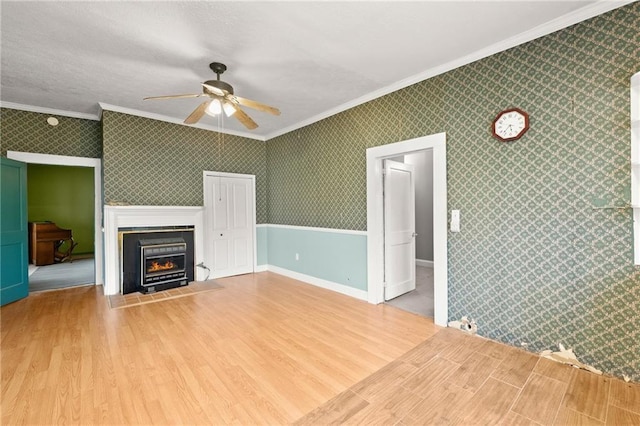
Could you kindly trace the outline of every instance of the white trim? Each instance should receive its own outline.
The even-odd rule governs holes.
[[[426,267],[429,268],[433,268],[434,264],[434,262],[430,260],[416,259],[416,266]]]
[[[255,175],[249,174],[230,173],[228,172],[206,171],[203,171],[203,178],[207,176],[219,177],[230,178],[240,178],[251,179],[255,180]]]
[[[185,124],[182,119],[176,118],[154,113],[128,108],[104,103],[100,102],[99,105],[101,109],[101,117],[104,110],[122,113],[135,116],[186,126],[193,127],[205,130],[253,139],[265,142],[265,137],[245,132],[231,130],[200,123],[192,124]]]
[[[207,204],[208,196],[206,180],[207,177],[242,178],[251,180],[252,201],[252,210],[251,214],[253,219],[252,223],[253,253],[253,271],[257,271],[257,226],[256,224],[257,220],[256,179],[255,175],[223,172],[211,171],[204,170],[203,173],[203,196],[204,204],[203,211],[204,215],[205,233],[204,235],[207,242],[212,240],[211,231],[212,233],[212,227],[207,222]],[[206,245],[204,250],[205,258],[209,261],[212,268],[213,268],[213,253],[210,245]],[[217,276],[212,270],[213,276],[212,278],[220,278],[223,276]]]
[[[7,158],[14,159],[28,163],[70,166],[93,167],[100,167],[101,162],[100,158],[79,157],[34,153],[14,151],[7,151]]]
[[[268,271],[268,265],[266,264],[261,264],[263,265],[258,265],[256,268],[255,273],[264,272]]]
[[[269,225],[267,224],[256,224],[256,228],[265,228]]]
[[[100,116],[96,114],[92,114],[76,112],[44,107],[34,106],[10,102],[0,101],[0,107],[10,109],[33,112],[45,114],[61,116],[73,118],[84,119],[95,121],[100,121]]]
[[[102,226],[102,182],[101,159],[97,158],[80,157],[76,157],[34,153],[11,151],[7,151],[7,158],[27,163],[69,166],[90,167],[94,168],[94,261],[95,285],[103,284],[104,274],[104,252]]]
[[[631,203],[633,218],[633,235],[634,265],[640,265],[640,72],[636,72],[630,79],[630,103],[631,155],[631,166],[630,175],[631,181],[630,185],[631,189]]]
[[[434,323],[446,327],[448,318],[447,235],[447,198],[446,175],[446,133],[441,133],[366,149],[367,177],[367,220],[368,228],[367,249],[368,301],[375,304],[382,303],[384,299],[384,290],[383,283],[384,271],[383,254],[384,250],[383,237],[383,206],[382,165],[383,159],[407,153],[429,149],[433,149],[433,172],[434,270]]]
[[[275,131],[265,136],[265,141],[309,125],[357,106],[412,85],[495,54],[544,36],[631,3],[638,0],[624,0],[620,1],[600,0],[526,31],[444,64],[429,69],[369,93],[292,125]]]
[[[194,263],[197,264],[204,261],[203,254],[203,223],[202,216],[203,208],[198,206],[108,206],[104,206],[105,257],[105,281],[104,292],[106,296],[120,293],[120,250],[118,238],[118,230],[122,228],[174,226],[194,226]],[[204,280],[204,270],[196,267],[196,281]]]
[[[365,301],[367,300],[367,292],[365,291],[341,284],[329,281],[290,270],[272,265],[267,265],[267,270],[285,276],[319,287],[339,293]]]
[[[325,228],[317,227],[295,226],[291,225],[271,224],[265,224],[265,226],[272,228],[292,229],[296,230],[311,231],[322,232],[343,234],[358,235],[367,235],[367,231],[351,230],[343,229]]]

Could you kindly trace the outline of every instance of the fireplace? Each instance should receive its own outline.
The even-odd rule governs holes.
[[[159,288],[166,288],[168,284],[173,283],[176,285],[187,285],[186,260],[187,245],[183,238],[156,238],[152,239],[140,239],[138,242],[139,247],[138,262],[140,266],[139,282],[143,292],[152,292]]]
[[[187,226],[165,227],[125,228],[119,228],[121,263],[121,295],[135,292],[150,293],[186,285],[194,280],[194,228]]]

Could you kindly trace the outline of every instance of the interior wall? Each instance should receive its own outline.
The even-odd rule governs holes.
[[[250,174],[256,175],[256,214],[258,223],[265,223],[267,216],[266,149],[265,142],[231,135],[109,111],[103,111],[103,159],[105,203],[121,203],[135,205],[203,206],[203,170]]]
[[[87,254],[94,253],[94,169],[86,167],[76,167],[34,164],[27,164],[28,218],[29,222],[42,221],[51,221],[61,228],[71,229],[74,240],[77,244],[73,254]]]
[[[527,343],[530,350],[557,349],[558,342],[573,348],[581,360],[607,372],[640,381],[640,329],[627,324],[640,309],[640,271],[632,262],[632,219],[630,209],[599,209],[603,206],[625,206],[630,200],[629,78],[640,69],[640,3],[635,3],[427,80],[271,140],[267,144],[269,223],[358,230],[366,230],[366,148],[441,132],[447,133],[448,210],[461,209],[461,233],[449,233],[449,320],[467,315],[479,322],[479,334],[514,345]],[[501,110],[516,106],[530,114],[531,127],[521,140],[503,144],[491,136],[490,123]]]
[[[413,165],[415,172],[415,224],[417,236],[416,237],[416,258],[420,260],[433,261],[433,156],[432,149],[424,151],[408,154],[404,156],[404,163]]]
[[[101,124],[97,121],[56,116],[60,123],[56,126],[50,126],[46,120],[52,115],[4,108],[0,108],[0,155],[6,156],[7,150],[56,155],[96,158],[101,156],[102,143]]]

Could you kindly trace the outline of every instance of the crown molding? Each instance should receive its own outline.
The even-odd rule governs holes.
[[[509,38],[496,43],[460,58],[409,77],[328,110],[285,128],[273,132],[265,136],[266,141],[309,125],[324,119],[409,86],[471,63],[563,29],[634,2],[638,0],[599,0],[579,9]]]
[[[39,113],[74,118],[91,120],[96,121],[101,120],[99,115],[62,110],[44,107],[35,106],[16,103],[10,102],[0,101],[0,107],[10,109],[26,111]]]
[[[159,114],[133,109],[99,102],[98,104],[101,110],[100,117],[102,116],[102,112],[106,110],[107,111],[117,112],[140,117],[186,126],[226,134],[252,139],[265,142],[265,137],[252,134],[246,132],[242,132],[226,129],[221,129],[217,127],[198,123],[187,125],[180,119]]]

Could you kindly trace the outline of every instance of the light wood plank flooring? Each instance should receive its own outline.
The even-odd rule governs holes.
[[[523,351],[454,330],[436,327],[430,320],[387,305],[376,306],[271,273],[263,273],[219,280],[225,289],[123,309],[109,309],[101,287],[85,287],[42,293],[1,308],[1,424],[285,424],[295,422],[302,424],[356,423],[372,424],[640,424],[640,386],[562,366]]]
[[[155,303],[121,309],[110,309],[100,287],[84,287],[36,294],[1,308],[1,424],[283,424],[290,423],[381,368],[438,331],[431,320],[384,305],[376,306],[271,273],[261,273],[218,280],[224,289]]]

